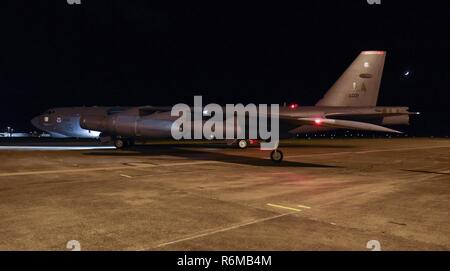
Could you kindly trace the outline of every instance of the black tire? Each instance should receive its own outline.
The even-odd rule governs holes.
[[[282,162],[283,158],[283,152],[279,150],[273,150],[270,155],[271,160],[275,163],[279,163]]]
[[[237,144],[240,149],[246,149],[248,146],[248,141],[243,139],[240,140],[239,139]]]
[[[114,142],[114,144],[117,149],[121,149],[125,147],[126,147],[126,141],[122,139],[115,139]]]

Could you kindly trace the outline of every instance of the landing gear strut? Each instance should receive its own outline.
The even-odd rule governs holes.
[[[135,140],[133,139],[127,139],[127,146],[134,146],[135,144]]]
[[[282,151],[281,151],[277,149],[276,149],[272,151],[270,155],[271,160],[275,163],[280,163],[283,159],[283,155]]]

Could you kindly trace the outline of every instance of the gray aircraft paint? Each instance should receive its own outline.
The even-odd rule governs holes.
[[[333,85],[321,100],[315,105],[318,106],[372,106],[376,106],[382,75],[385,60],[386,52],[382,51],[363,51],[351,64]]]
[[[357,57],[316,105],[293,108],[287,107],[280,107],[279,111],[280,123],[280,134],[287,136],[294,134],[337,129],[348,129],[390,132],[398,132],[379,125],[409,125],[409,115],[414,114],[408,111],[408,107],[401,106],[397,107],[376,106],[386,53],[382,51],[363,51]],[[177,118],[170,115],[171,107],[142,106],[129,108],[105,107],[89,107],[57,108],[58,114],[63,119],[63,123],[73,123],[69,125],[62,125],[54,120],[44,126],[41,120],[47,115],[37,116],[32,122],[37,128],[51,133],[74,137],[81,137],[86,136],[86,130],[99,131],[104,135],[133,138],[171,138],[171,125]]]
[[[81,128],[80,123],[80,118],[82,114],[86,114],[98,116],[106,116],[112,113],[120,112],[126,109],[122,107],[62,107],[58,108],[52,108],[47,110],[47,111],[31,120],[33,126],[41,130],[49,133],[52,137],[61,138],[69,137],[70,138],[98,138],[100,131],[85,129]]]

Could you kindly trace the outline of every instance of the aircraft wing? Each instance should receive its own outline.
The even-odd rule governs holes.
[[[171,107],[167,106],[145,106],[139,108],[139,116],[144,116],[151,115],[155,113],[165,112],[169,112],[171,111]]]
[[[396,133],[402,133],[402,132],[382,126],[364,122],[349,120],[338,119],[320,118],[298,118],[294,117],[280,116],[280,121],[283,122],[288,123],[293,126],[310,125],[319,127],[323,127],[339,129],[364,130],[367,131],[385,132]],[[149,115],[160,112],[166,112],[171,110],[171,107],[162,107],[147,106],[139,108],[139,114],[142,116]],[[404,113],[386,113],[385,117],[386,116],[391,116],[404,115]],[[338,113],[333,115],[333,116],[337,117]],[[376,115],[380,117],[380,114]]]
[[[412,115],[417,115],[420,113],[416,112],[385,112],[365,113],[361,113],[357,112],[353,113],[349,112],[345,112],[341,113],[329,113],[325,114],[326,117],[331,118],[340,118],[345,119],[358,118],[362,118],[366,119],[371,118],[376,118],[391,117],[395,116]]]
[[[368,131],[382,132],[399,133],[403,133],[396,130],[381,126],[369,123],[354,121],[336,119],[318,118],[295,118],[297,119],[290,118],[288,121],[291,123],[295,123],[299,125],[310,125],[319,127],[323,127],[339,129],[363,130]]]

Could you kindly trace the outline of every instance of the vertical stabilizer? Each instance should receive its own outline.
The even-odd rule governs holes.
[[[362,51],[359,55],[340,77],[323,97],[315,106],[342,106],[357,107],[376,106],[382,75],[386,53],[385,51]]]

